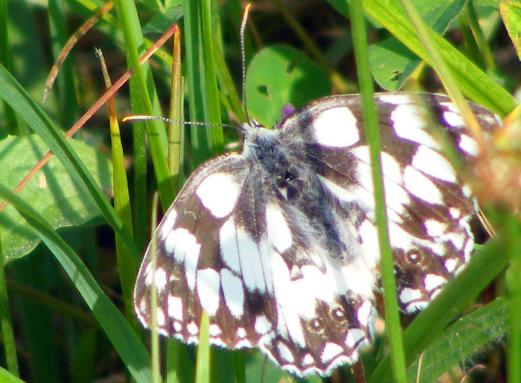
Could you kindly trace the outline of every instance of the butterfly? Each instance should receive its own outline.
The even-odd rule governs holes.
[[[267,129],[255,122],[242,125],[244,139],[242,153],[222,155],[203,164],[191,175],[157,228],[157,257],[155,270],[151,264],[151,247],[147,250],[137,278],[134,298],[137,315],[144,326],[150,327],[151,314],[150,297],[152,284],[157,292],[156,324],[159,333],[190,343],[198,342],[200,320],[203,309],[209,316],[210,344],[232,349],[257,347],[281,368],[299,376],[311,374],[329,375],[337,366],[357,362],[361,349],[371,344],[376,313],[374,293],[380,290],[378,265],[379,254],[369,153],[361,120],[362,108],[360,95],[340,95],[319,99],[286,117],[273,129]],[[470,163],[479,155],[479,145],[466,132],[462,118],[446,96],[430,94],[381,93],[375,95],[382,146],[381,159],[399,306],[404,313],[412,313],[425,307],[451,278],[461,271],[471,256],[475,243],[469,222],[476,213],[476,205],[468,188],[461,181],[431,133],[434,128],[443,128],[462,157]],[[501,123],[496,116],[482,107],[471,106],[485,132]]]

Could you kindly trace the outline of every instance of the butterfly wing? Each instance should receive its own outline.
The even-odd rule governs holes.
[[[296,225],[288,219],[286,209],[273,194],[272,183],[267,175],[260,174],[258,166],[242,157],[236,155],[217,158],[205,164],[192,175],[157,228],[157,254],[155,271],[151,265],[151,247],[147,251],[137,279],[134,298],[138,317],[145,326],[150,327],[150,307],[151,285],[156,284],[158,306],[156,313],[158,330],[161,334],[175,337],[187,343],[198,342],[200,319],[203,309],[209,314],[210,343],[229,348],[258,347],[283,368],[298,375],[313,373],[327,374],[337,365],[355,361],[358,357],[358,348],[368,344],[374,311],[371,297],[349,290],[349,286],[332,278],[341,279],[345,267],[337,263],[323,266],[323,271],[307,262],[311,250],[300,241],[293,231]]]
[[[222,272],[226,265],[226,258],[222,257],[219,239],[224,220],[235,210],[245,178],[246,164],[240,156],[233,155],[219,157],[206,163],[195,171],[163,218],[157,229],[157,254],[155,271],[151,266],[151,247],[148,248],[138,275],[134,296],[138,317],[145,326],[150,327],[150,291],[152,284],[156,285],[158,297],[157,322],[158,331],[165,335],[173,336],[188,343],[196,342],[199,334],[199,323],[203,308],[212,316],[227,319],[218,323],[213,322],[210,331],[213,336],[219,335],[225,345],[233,347],[240,342],[237,335],[244,312],[244,294],[242,284],[237,275],[229,274],[227,286],[234,286],[235,304],[231,305],[223,304],[229,289],[222,289],[226,279]]]
[[[433,125],[441,126],[463,157],[470,161],[477,155],[477,143],[466,134],[461,116],[446,96],[427,94],[415,96],[388,93],[375,95],[382,146],[381,158],[386,196],[390,241],[394,258],[399,301],[402,311],[413,312],[424,307],[440,290],[443,285],[468,261],[474,244],[469,222],[476,212],[474,202],[453,168],[443,155],[439,143],[432,137]],[[360,96],[345,95],[325,98],[311,104],[298,113],[287,118],[279,127],[290,141],[298,136],[303,140],[308,159],[319,176],[321,184],[333,197],[336,206],[343,206],[360,211],[356,225],[365,258],[374,257],[378,252],[373,190],[368,149],[361,121],[354,116],[362,116]],[[492,113],[474,104],[473,109],[484,131],[490,131],[500,122]],[[347,216],[348,223],[354,222],[352,217]]]

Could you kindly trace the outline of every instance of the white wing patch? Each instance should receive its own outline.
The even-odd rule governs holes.
[[[274,204],[269,204],[266,208],[266,221],[268,238],[277,251],[282,253],[291,247],[292,243],[292,235],[286,219],[283,214],[282,210]]]
[[[200,184],[196,191],[196,193],[203,205],[217,218],[222,218],[229,215],[235,206],[240,190],[239,186],[231,176],[223,173],[217,173],[209,176]]]
[[[220,301],[219,286],[220,280],[219,273],[215,270],[211,268],[205,268],[207,269],[202,269],[197,272],[197,290],[201,304],[208,314],[212,316],[216,314],[217,310],[219,307]]]
[[[448,161],[438,152],[421,145],[413,158],[412,164],[415,168],[424,172],[424,173],[441,180],[453,183],[456,183],[456,176],[454,170]]]
[[[409,141],[412,141],[430,148],[439,149],[439,145],[426,130],[426,122],[424,116],[421,115],[417,106],[409,104],[403,104],[396,107],[396,109],[392,112],[391,117],[393,124],[392,126],[397,136]]]
[[[351,111],[346,107],[335,107],[327,110],[323,112],[314,120],[313,125],[314,134],[317,142],[324,146],[335,147],[348,147],[357,143],[360,139],[359,132],[357,125],[357,120]]]
[[[227,269],[221,269],[221,280],[222,288],[227,307],[230,311],[230,312],[234,317],[239,318],[244,315],[244,291],[243,284],[240,278],[234,275]]]

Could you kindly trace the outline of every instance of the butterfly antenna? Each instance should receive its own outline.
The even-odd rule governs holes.
[[[180,124],[194,126],[204,127],[221,126],[238,130],[237,126],[231,124],[221,123],[200,122],[196,121],[184,121],[172,120],[172,119],[160,116],[140,115],[129,115],[122,118],[122,122],[125,123],[139,121],[149,121],[151,120],[156,121],[160,121],[171,124]]]
[[[245,30],[249,13],[251,7],[251,3],[248,3],[245,8],[241,23],[240,30],[240,45],[241,63],[242,85],[242,97],[245,114],[248,124],[251,120],[248,113],[247,103],[246,88],[246,66],[245,61],[246,63],[245,50]]]

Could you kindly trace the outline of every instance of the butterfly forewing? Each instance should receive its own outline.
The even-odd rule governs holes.
[[[178,338],[188,343],[197,342],[202,309],[210,315],[210,343],[232,348],[258,347],[283,368],[298,375],[313,373],[327,375],[339,364],[356,362],[361,347],[370,343],[375,312],[373,292],[379,287],[377,237],[375,225],[374,200],[368,149],[361,123],[361,107],[359,95],[322,98],[288,117],[272,131],[253,124],[244,126],[245,136],[243,154],[218,157],[199,168],[188,181],[158,227],[157,268],[151,271],[149,250],[146,254],[136,283],[135,302],[139,318],[146,326],[150,325],[150,286],[155,283],[158,294],[157,325],[160,333]],[[389,221],[389,230],[395,265],[400,306],[407,313],[423,308],[468,260],[474,244],[469,222],[475,211],[474,203],[431,134],[432,125],[443,126],[459,152],[470,162],[477,154],[477,144],[465,132],[460,116],[446,97],[431,95],[380,94],[376,98],[382,145],[381,157]],[[490,130],[498,122],[492,114],[475,106],[475,111],[485,130]]]

